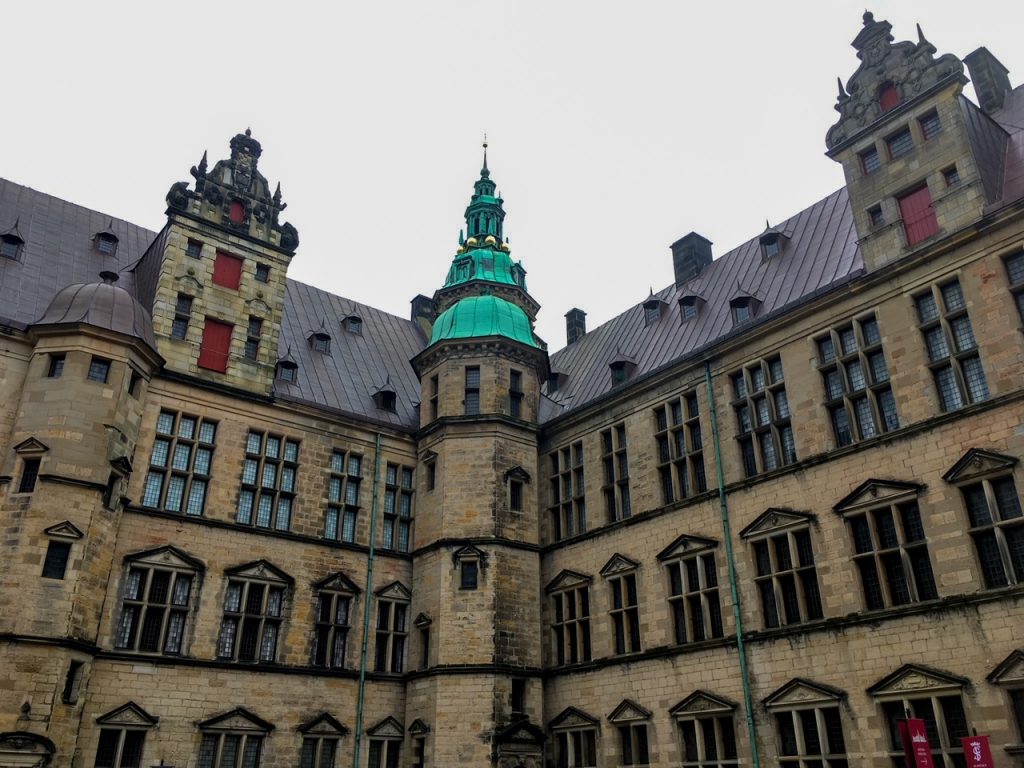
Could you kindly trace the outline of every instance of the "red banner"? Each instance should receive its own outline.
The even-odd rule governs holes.
[[[912,768],[934,768],[928,737],[924,720],[911,718],[898,721],[899,730],[908,766]]]
[[[967,768],[994,768],[994,762],[989,743],[989,737],[986,735],[975,735],[977,736],[962,737],[961,742],[963,746],[965,760]]]

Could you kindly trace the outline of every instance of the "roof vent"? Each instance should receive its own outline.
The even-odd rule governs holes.
[[[116,272],[105,270],[99,273],[100,278],[107,284],[114,284],[119,280],[119,276]]]
[[[586,334],[586,313],[582,310],[578,308],[574,308],[565,314],[566,321],[567,345],[573,344]]]

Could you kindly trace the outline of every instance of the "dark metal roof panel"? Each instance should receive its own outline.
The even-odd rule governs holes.
[[[978,167],[987,201],[992,202],[1001,197],[1004,165],[1008,135],[1005,130],[965,97],[961,95],[959,101],[969,139]]]
[[[1006,94],[1002,109],[992,114],[992,118],[1009,133],[1005,156],[1001,198],[1003,203],[1010,203],[1024,196],[1024,84]]]
[[[668,304],[658,320],[646,327],[642,301],[552,356],[552,368],[568,375],[568,380],[552,398],[562,406],[558,414],[577,408],[612,390],[609,365],[617,356],[626,355],[637,361],[634,377],[647,373],[722,339],[734,330],[729,301],[740,296],[750,296],[761,302],[756,317],[764,317],[851,276],[863,268],[846,191],[844,187],[775,227],[788,234],[781,255],[764,260],[758,237],[753,238],[713,262],[697,277],[679,286],[671,285],[654,295]],[[697,295],[704,300],[697,317],[682,323],[678,300],[687,295]]]

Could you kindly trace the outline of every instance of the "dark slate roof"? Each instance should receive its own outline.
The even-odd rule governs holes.
[[[288,281],[279,353],[298,364],[296,384],[275,381],[275,394],[280,398],[301,401],[359,417],[372,419],[402,428],[417,428],[419,423],[416,407],[420,392],[418,378],[409,362],[427,343],[418,326],[413,322],[293,280]],[[396,394],[396,411],[392,412],[376,408],[372,395],[389,380]],[[307,341],[313,333],[327,333],[331,338],[329,353],[315,352]],[[353,315],[361,317],[361,334],[352,333],[342,327],[342,320]]]
[[[138,226],[8,181],[0,178],[0,234],[9,231],[17,224],[17,232],[24,241],[18,262],[0,257],[0,323],[22,329],[39,319],[59,290],[71,284],[93,283],[99,280],[100,272],[108,270],[121,273],[118,285],[134,293],[133,274],[124,270],[141,256],[155,234]],[[94,248],[93,236],[109,229],[119,240],[115,256],[104,255]]]
[[[1024,196],[1024,84],[1006,94],[1002,108],[992,114],[992,118],[1009,133],[1006,149],[1002,180],[1001,203],[1006,204],[1014,201]]]
[[[56,294],[43,316],[35,323],[36,327],[47,325],[81,324],[90,325],[142,340],[155,352],[157,348],[150,313],[126,290],[110,281],[115,274],[108,272],[104,276],[109,280],[100,283],[76,284],[65,287]]]
[[[609,364],[618,359],[635,361],[634,379],[694,353],[729,336],[734,330],[729,301],[747,295],[760,302],[754,321],[742,324],[743,331],[767,317],[864,272],[845,187],[775,227],[789,235],[781,254],[765,262],[757,236],[717,259],[695,278],[679,286],[672,285],[654,294],[665,303],[660,319],[646,327],[643,305],[649,297],[551,356],[551,371],[567,374],[567,380],[552,397],[561,405],[560,414],[578,408],[612,391]],[[702,300],[698,316],[682,323],[678,301],[688,295]]]

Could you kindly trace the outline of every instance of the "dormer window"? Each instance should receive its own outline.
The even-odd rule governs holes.
[[[470,259],[463,259],[456,264],[456,279],[460,281],[469,279],[471,270],[472,260]]]
[[[511,267],[511,272],[513,279],[518,286],[525,288],[525,270],[518,262]]]
[[[630,361],[622,360],[616,360],[609,365],[610,369],[613,387],[621,385],[630,379],[635,371],[636,365]]]
[[[882,112],[887,112],[899,104],[901,100],[899,92],[892,82],[886,82],[881,87],[879,91],[879,106]]]
[[[231,201],[229,208],[229,221],[234,224],[241,224],[244,222],[245,212],[245,204],[240,200],[235,199]]]
[[[376,408],[391,412],[396,412],[397,397],[396,392],[389,390],[380,390],[374,394],[373,398]]]
[[[549,396],[559,391],[564,386],[568,379],[567,374],[556,372],[551,372],[547,380],[547,385],[546,392]]]
[[[94,246],[97,251],[105,255],[113,256],[116,254],[118,243],[118,238],[110,232],[103,232],[96,234],[94,240]]]
[[[355,315],[349,315],[343,322],[343,326],[346,331],[353,334],[361,335],[363,324],[361,318]]]
[[[0,237],[0,257],[8,258],[14,260],[18,260],[19,255],[24,242],[21,238],[13,234],[5,234]]]
[[[325,333],[314,333],[309,338],[309,342],[311,347],[314,351],[326,354],[330,354],[330,345],[331,337]]]
[[[754,317],[756,310],[757,301],[753,297],[745,296],[733,298],[730,302],[730,306],[734,324],[738,325],[747,321]]]
[[[279,380],[290,383],[297,382],[297,364],[291,361],[286,360],[278,362],[277,367],[276,376]]]
[[[761,239],[761,243],[763,254],[765,259],[769,259],[781,253],[781,240],[779,234],[773,234],[766,235]]]
[[[660,318],[663,302],[656,298],[652,298],[643,304],[644,314],[645,326],[649,326],[657,322]]]
[[[679,302],[681,321],[684,322],[697,316],[699,312],[699,299],[695,296],[684,296]]]

